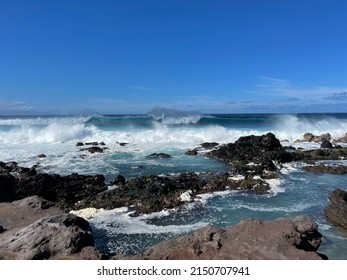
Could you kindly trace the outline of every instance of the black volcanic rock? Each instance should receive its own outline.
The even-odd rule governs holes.
[[[324,139],[320,146],[322,148],[326,148],[330,149],[334,147],[333,146],[331,142],[329,140],[325,139],[325,141]]]
[[[286,161],[286,159],[289,155],[282,147],[279,140],[272,133],[268,133],[268,134],[260,136],[249,136],[241,137],[234,143],[230,143],[222,146],[206,154],[207,155],[227,162],[238,161],[245,161],[248,163],[256,161],[262,162],[264,158],[265,159],[277,160],[282,161]]]
[[[205,149],[212,149],[218,146],[220,144],[216,142],[206,142],[199,145],[201,146],[201,147]]]
[[[309,172],[326,173],[334,174],[338,174],[342,175],[343,174],[347,174],[347,166],[342,165],[332,166],[321,164],[320,165],[306,166],[303,167],[304,170]]]
[[[171,155],[164,153],[153,153],[147,156],[145,157],[148,158],[171,158]]]
[[[110,183],[113,185],[125,185],[126,181],[127,180],[123,177],[125,176],[119,175],[117,175]]]
[[[87,151],[91,153],[101,153],[105,150],[101,148],[96,146],[91,146],[93,147],[83,148],[82,148],[78,151]]]
[[[10,202],[16,199],[15,186],[15,178],[8,173],[4,174],[0,174],[0,202]]]

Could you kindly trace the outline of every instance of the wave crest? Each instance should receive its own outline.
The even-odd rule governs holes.
[[[160,107],[156,107],[148,114],[157,121],[159,121],[167,125],[176,125],[185,124],[183,125],[190,124],[196,124],[200,121],[203,116],[197,112],[193,111],[182,111],[171,109],[164,108]]]

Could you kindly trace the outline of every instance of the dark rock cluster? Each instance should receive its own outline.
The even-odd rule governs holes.
[[[36,173],[35,168],[23,168],[13,162],[11,163],[0,163],[0,202],[9,202],[31,196],[37,195],[52,202],[56,205],[62,208],[69,209],[73,208],[75,203],[85,198],[95,196],[96,194],[106,190],[104,175],[89,176],[76,174],[76,173],[66,176],[62,176],[55,174]]]

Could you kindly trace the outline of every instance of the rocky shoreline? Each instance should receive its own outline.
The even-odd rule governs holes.
[[[158,176],[143,176],[127,180],[119,174],[111,183],[106,183],[103,175],[90,176],[75,174],[64,176],[53,174],[37,173],[35,167],[21,167],[16,162],[0,163],[0,241],[0,259],[29,259],[68,258],[95,259],[110,258],[94,249],[93,235],[88,223],[72,214],[66,213],[86,208],[111,209],[127,206],[132,206],[137,214],[145,214],[178,207],[193,200],[200,194],[218,191],[235,190],[262,194],[270,191],[269,180],[278,178],[278,173],[284,163],[299,161],[334,160],[347,158],[347,148],[330,144],[328,135],[320,138],[323,148],[306,151],[289,147],[283,147],[273,133],[267,133],[266,135],[242,137],[234,143],[223,145],[216,143],[204,143],[199,147],[186,152],[193,157],[200,154],[225,162],[230,168],[229,172],[222,174],[209,174],[184,173],[176,175]],[[183,251],[170,253],[165,249],[166,255],[144,253],[131,258],[173,259],[181,254],[192,259],[234,258],[265,259],[318,259],[323,257],[316,253],[303,255],[302,251],[309,252],[316,252],[321,241],[317,228],[309,218],[295,218],[300,220],[302,226],[310,232],[314,231],[316,245],[312,247],[301,245],[311,243],[300,239],[311,234],[305,231],[298,231],[293,220],[271,222],[267,232],[261,239],[269,246],[267,250],[273,254],[260,253],[255,249],[244,255],[233,253],[237,243],[224,252],[225,245],[221,246],[212,240],[204,241],[190,253],[182,247]],[[186,239],[177,242],[185,243],[205,235],[212,231],[223,237],[220,244],[228,244],[230,237],[229,230],[207,228]],[[313,165],[311,168],[306,166],[307,171],[345,174],[345,167],[332,168]],[[50,232],[53,226],[58,233],[76,247],[61,245],[69,248],[65,250],[54,245],[50,246],[54,242],[63,244],[61,240],[55,240]],[[346,219],[345,207],[337,214],[329,208],[325,212],[329,221],[339,226],[347,226],[342,222],[334,223],[334,218],[328,217],[342,215]],[[266,237],[275,234],[288,223],[285,241],[279,238],[270,242]],[[260,232],[266,222],[254,220],[240,223],[255,228],[255,232]],[[23,216],[11,226],[11,211],[23,212]],[[288,252],[301,252],[288,254],[277,250],[275,254],[271,246],[291,248]],[[98,145],[104,146],[104,143],[80,143],[76,146],[91,145],[89,152],[99,152],[90,150]],[[167,154],[158,153],[149,155],[149,158],[170,158]],[[29,236],[37,236],[39,241],[25,242]],[[207,248],[215,248],[207,253],[195,253],[198,247],[204,249],[200,252],[205,252]],[[305,134],[306,140],[319,141],[314,136]],[[250,242],[251,235],[246,233],[244,243]],[[150,248],[151,252],[163,249],[161,244],[157,249]],[[230,233],[242,226],[231,227]],[[70,234],[71,230],[79,235],[75,236]],[[21,219],[28,222],[20,223]],[[26,217],[24,213],[32,217]]]

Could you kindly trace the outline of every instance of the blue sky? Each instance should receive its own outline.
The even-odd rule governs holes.
[[[111,114],[134,113],[146,113],[156,106],[207,113],[302,112],[347,112],[347,1],[341,0],[219,0],[164,0],[137,0],[117,1],[63,0],[55,1],[21,0],[0,1],[0,114],[55,114],[106,113]]]

